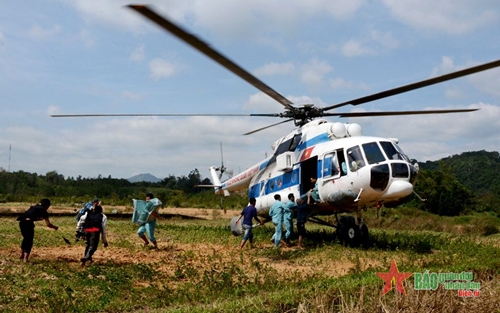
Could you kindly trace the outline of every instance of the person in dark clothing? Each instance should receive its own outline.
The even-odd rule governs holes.
[[[40,201],[40,204],[35,205],[30,207],[25,213],[17,218],[23,238],[21,245],[21,252],[20,259],[25,262],[29,262],[29,257],[32,249],[34,237],[34,230],[35,226],[34,222],[37,221],[44,220],[47,226],[50,228],[57,230],[59,228],[52,224],[49,219],[48,213],[47,211],[51,204],[51,200],[45,198]]]
[[[91,211],[95,206],[100,205],[101,205],[101,201],[97,198],[95,198],[90,202],[86,203],[83,208],[79,210],[77,214],[76,219],[77,224],[81,217],[82,216],[87,212]],[[85,235],[83,229],[77,229],[75,236],[75,241],[77,241],[77,242],[81,239],[85,239]]]
[[[106,233],[106,229],[107,217],[102,213],[103,211],[102,206],[97,205],[90,211],[84,214],[80,219],[76,229],[83,228],[85,234],[86,242],[86,246],[85,250],[84,257],[80,259],[83,267],[87,261],[93,262],[92,257],[97,249],[99,242],[100,235],[102,239],[105,249],[108,245]]]
[[[236,222],[236,225],[242,217],[243,221],[242,227],[245,231],[243,238],[240,245],[240,249],[242,249],[247,241],[250,240],[250,247],[252,247],[253,239],[253,233],[252,231],[253,227],[252,223],[252,219],[254,219],[261,225],[265,224],[257,217],[257,211],[255,207],[256,199],[252,197],[249,200],[249,205],[244,208]]]
[[[306,233],[305,224],[307,221],[308,216],[309,212],[310,209],[308,204],[303,202],[300,198],[297,201],[298,208],[297,206],[297,228],[299,237],[298,240],[298,247],[302,249],[303,247],[304,249],[303,242],[303,237],[304,239]]]

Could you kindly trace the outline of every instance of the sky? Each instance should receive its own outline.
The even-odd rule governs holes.
[[[186,176],[196,168],[203,177],[209,177],[208,167],[221,165],[221,144],[224,165],[236,173],[256,164],[272,152],[271,144],[294,129],[293,123],[287,123],[245,136],[247,132],[282,120],[266,117],[135,117],[55,118],[50,114],[129,114],[133,113],[226,114],[281,113],[284,107],[237,76],[125,6],[131,1],[59,0],[23,1],[3,1],[0,13],[0,167],[6,170],[45,174],[52,170],[66,177],[99,177],[127,178],[142,173],[151,173],[157,177]],[[500,3],[496,0],[473,1],[467,0],[310,0],[242,1],[220,0],[165,0],[148,2],[153,9],[203,40],[297,105],[306,103],[327,106],[483,63],[500,59]],[[361,124],[364,135],[398,138],[401,147],[410,158],[423,162],[471,151],[500,151],[500,68],[480,73],[357,106],[345,106],[332,112],[480,108],[477,112],[456,114],[338,119],[330,116],[327,120]]]

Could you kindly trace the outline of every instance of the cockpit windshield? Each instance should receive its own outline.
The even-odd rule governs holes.
[[[376,142],[370,142],[372,143],[367,143],[362,145],[367,159],[368,164],[374,164],[379,163],[385,161],[385,158],[378,145]]]
[[[398,145],[392,142],[386,141],[381,141],[380,144],[390,161],[391,160],[404,160],[408,162],[410,162],[409,158],[407,157]]]
[[[389,160],[398,160],[410,162],[409,158],[405,155],[398,145],[389,141],[382,141],[378,142],[373,142],[365,143],[360,146],[354,146],[348,149],[347,150],[347,164],[349,167],[351,172],[354,172],[360,168],[364,167],[367,164],[377,164]],[[365,159],[362,152],[367,158]],[[383,151],[385,152],[386,156],[385,157]],[[344,165],[343,163],[341,169]],[[379,148],[382,147],[382,150]]]

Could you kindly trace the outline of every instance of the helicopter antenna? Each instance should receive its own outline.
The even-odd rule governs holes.
[[[222,142],[220,142],[221,161],[220,173],[219,178],[220,179],[222,178],[223,174],[226,170],[226,168],[223,163],[223,157]]]
[[[9,144],[9,162],[8,171],[10,174],[10,170],[11,156],[11,144]]]

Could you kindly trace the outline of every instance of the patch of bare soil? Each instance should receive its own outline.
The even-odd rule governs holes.
[[[179,266],[190,266],[200,269],[213,269],[210,261],[215,259],[222,263],[229,263],[233,262],[240,265],[250,271],[251,261],[242,264],[241,260],[252,259],[259,262],[262,266],[271,268],[283,275],[300,275],[307,276],[320,273],[333,277],[338,277],[344,275],[357,266],[365,269],[373,265],[370,260],[363,261],[357,265],[346,259],[330,260],[325,265],[319,265],[313,258],[308,262],[297,263],[280,257],[278,253],[273,257],[255,257],[255,251],[264,248],[258,246],[251,250],[247,245],[244,250],[239,249],[238,241],[233,247],[214,244],[181,244],[170,241],[159,242],[159,250],[151,250],[146,247],[136,238],[135,246],[130,248],[112,247],[113,238],[110,238],[110,247],[104,248],[101,244],[93,257],[95,264],[105,264],[109,262],[116,264],[137,264],[141,263],[154,264],[157,271],[170,275],[174,275]],[[68,262],[68,266],[81,267],[80,258],[83,257],[85,246],[84,242],[72,242],[71,245],[54,247],[34,247],[31,257],[32,261],[41,260],[56,260]],[[210,220],[216,218],[223,218],[229,220],[234,216],[238,215],[239,211],[224,211],[217,209],[178,208],[164,208],[160,210],[160,214],[168,214],[195,217]],[[51,207],[48,213],[75,212],[75,208],[67,207]],[[19,250],[14,248],[6,251],[0,250],[2,255],[8,255],[13,258],[18,258]],[[21,207],[8,208],[14,212],[22,212],[27,208]],[[299,248],[293,247],[285,247],[283,251]],[[125,208],[113,207],[124,212]]]
[[[93,257],[95,264],[105,264],[109,262],[120,265],[145,263],[154,265],[156,270],[170,276],[174,275],[179,266],[189,266],[199,269],[215,270],[214,265],[210,260],[218,260],[214,263],[220,264],[235,263],[250,271],[250,262],[241,262],[242,258],[246,259],[253,258],[254,252],[258,247],[252,250],[247,247],[241,251],[237,245],[230,248],[226,246],[214,244],[180,244],[169,242],[159,243],[159,250],[151,250],[138,241],[135,247],[129,249],[113,247],[104,248],[100,245]],[[272,268],[280,274],[308,276],[318,272],[333,277],[338,277],[346,274],[356,266],[352,262],[345,260],[330,260],[327,266],[320,266],[315,262],[304,262],[304,264],[297,264],[279,257],[259,257],[254,259],[264,267]],[[48,261],[55,260],[68,262],[68,266],[81,267],[80,259],[84,255],[85,245],[82,241],[67,246],[51,247],[34,247],[31,256],[31,261],[36,262],[40,260]],[[19,257],[19,249],[0,249],[1,254],[14,259]],[[282,248],[285,250],[298,248]]]

